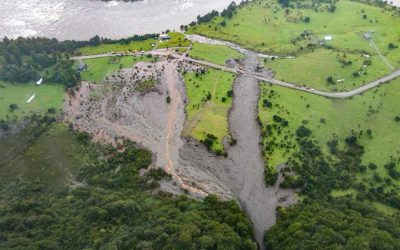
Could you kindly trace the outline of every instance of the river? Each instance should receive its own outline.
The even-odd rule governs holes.
[[[220,11],[227,7],[232,0],[146,0],[135,2],[113,1],[105,2],[98,0],[0,0],[0,38],[6,36],[10,38],[34,36],[54,37],[63,40],[69,39],[86,40],[96,35],[109,38],[121,38],[136,34],[156,33],[169,29],[179,29],[181,24],[187,24],[196,19],[197,15],[202,15],[214,9]],[[400,0],[391,0],[393,5],[400,6]]]
[[[147,0],[135,2],[114,1],[106,2],[94,0],[0,0],[0,38],[6,36],[11,38],[33,36],[54,37],[63,40],[68,39],[83,40],[88,39],[96,35],[109,38],[121,38],[136,34],[156,33],[169,29],[174,29],[178,30],[181,24],[187,24],[196,19],[197,15],[203,15],[215,9],[220,11],[227,7],[232,0]]]

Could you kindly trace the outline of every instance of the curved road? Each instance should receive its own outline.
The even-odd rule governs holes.
[[[225,66],[212,63],[207,61],[199,60],[195,59],[169,51],[164,49],[159,49],[161,50],[156,50],[147,52],[129,53],[124,53],[124,56],[133,56],[150,54],[154,56],[164,56],[197,64],[225,71],[231,72],[237,74],[241,74],[255,78],[258,80],[277,85],[317,95],[331,98],[335,98],[342,99],[351,97],[360,94],[385,83],[396,78],[400,76],[400,68],[394,71],[388,75],[352,90],[343,92],[328,92],[322,91],[307,87],[305,87],[292,83],[286,82],[269,77],[263,76],[264,75],[237,68],[232,68]],[[116,56],[116,54],[95,54],[97,55],[92,55],[71,57],[71,60],[81,60],[99,58]]]

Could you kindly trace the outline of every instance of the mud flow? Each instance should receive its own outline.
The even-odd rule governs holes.
[[[263,250],[263,232],[276,222],[276,206],[287,206],[296,202],[293,190],[281,190],[278,185],[266,188],[264,180],[264,163],[262,159],[260,147],[260,128],[257,122],[258,81],[254,77],[238,74],[234,84],[234,100],[229,115],[230,132],[237,141],[236,145],[227,147],[228,157],[217,156],[209,152],[195,140],[181,136],[185,121],[185,106],[187,102],[183,79],[180,73],[184,70],[193,70],[193,64],[178,58],[152,63],[139,63],[132,68],[121,70],[114,75],[108,76],[105,83],[96,85],[84,82],[74,95],[70,94],[65,102],[65,121],[71,124],[75,129],[91,133],[95,140],[114,144],[122,138],[132,140],[151,150],[155,154],[154,167],[162,168],[173,176],[173,182],[161,182],[161,189],[178,195],[184,189],[194,197],[201,198],[211,193],[216,194],[225,199],[233,198],[237,200],[249,216],[254,226],[257,241]],[[258,65],[257,54],[240,49],[246,56],[242,64],[247,71],[255,71]],[[170,102],[165,101],[169,95]]]

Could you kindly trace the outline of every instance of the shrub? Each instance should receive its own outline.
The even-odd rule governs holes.
[[[10,104],[9,107],[10,111],[12,112],[17,109],[19,108],[17,104]]]
[[[305,126],[301,125],[296,131],[296,135],[299,137],[306,137],[310,136],[312,132],[307,128]]]

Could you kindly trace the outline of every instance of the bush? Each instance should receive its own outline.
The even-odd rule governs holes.
[[[263,107],[270,108],[272,107],[272,102],[271,102],[266,99],[264,99],[263,102]]]
[[[12,113],[13,111],[18,109],[19,108],[17,104],[11,104],[10,103],[9,108]]]
[[[299,137],[306,137],[310,136],[312,132],[307,128],[305,126],[301,125],[296,131],[296,135]]]

